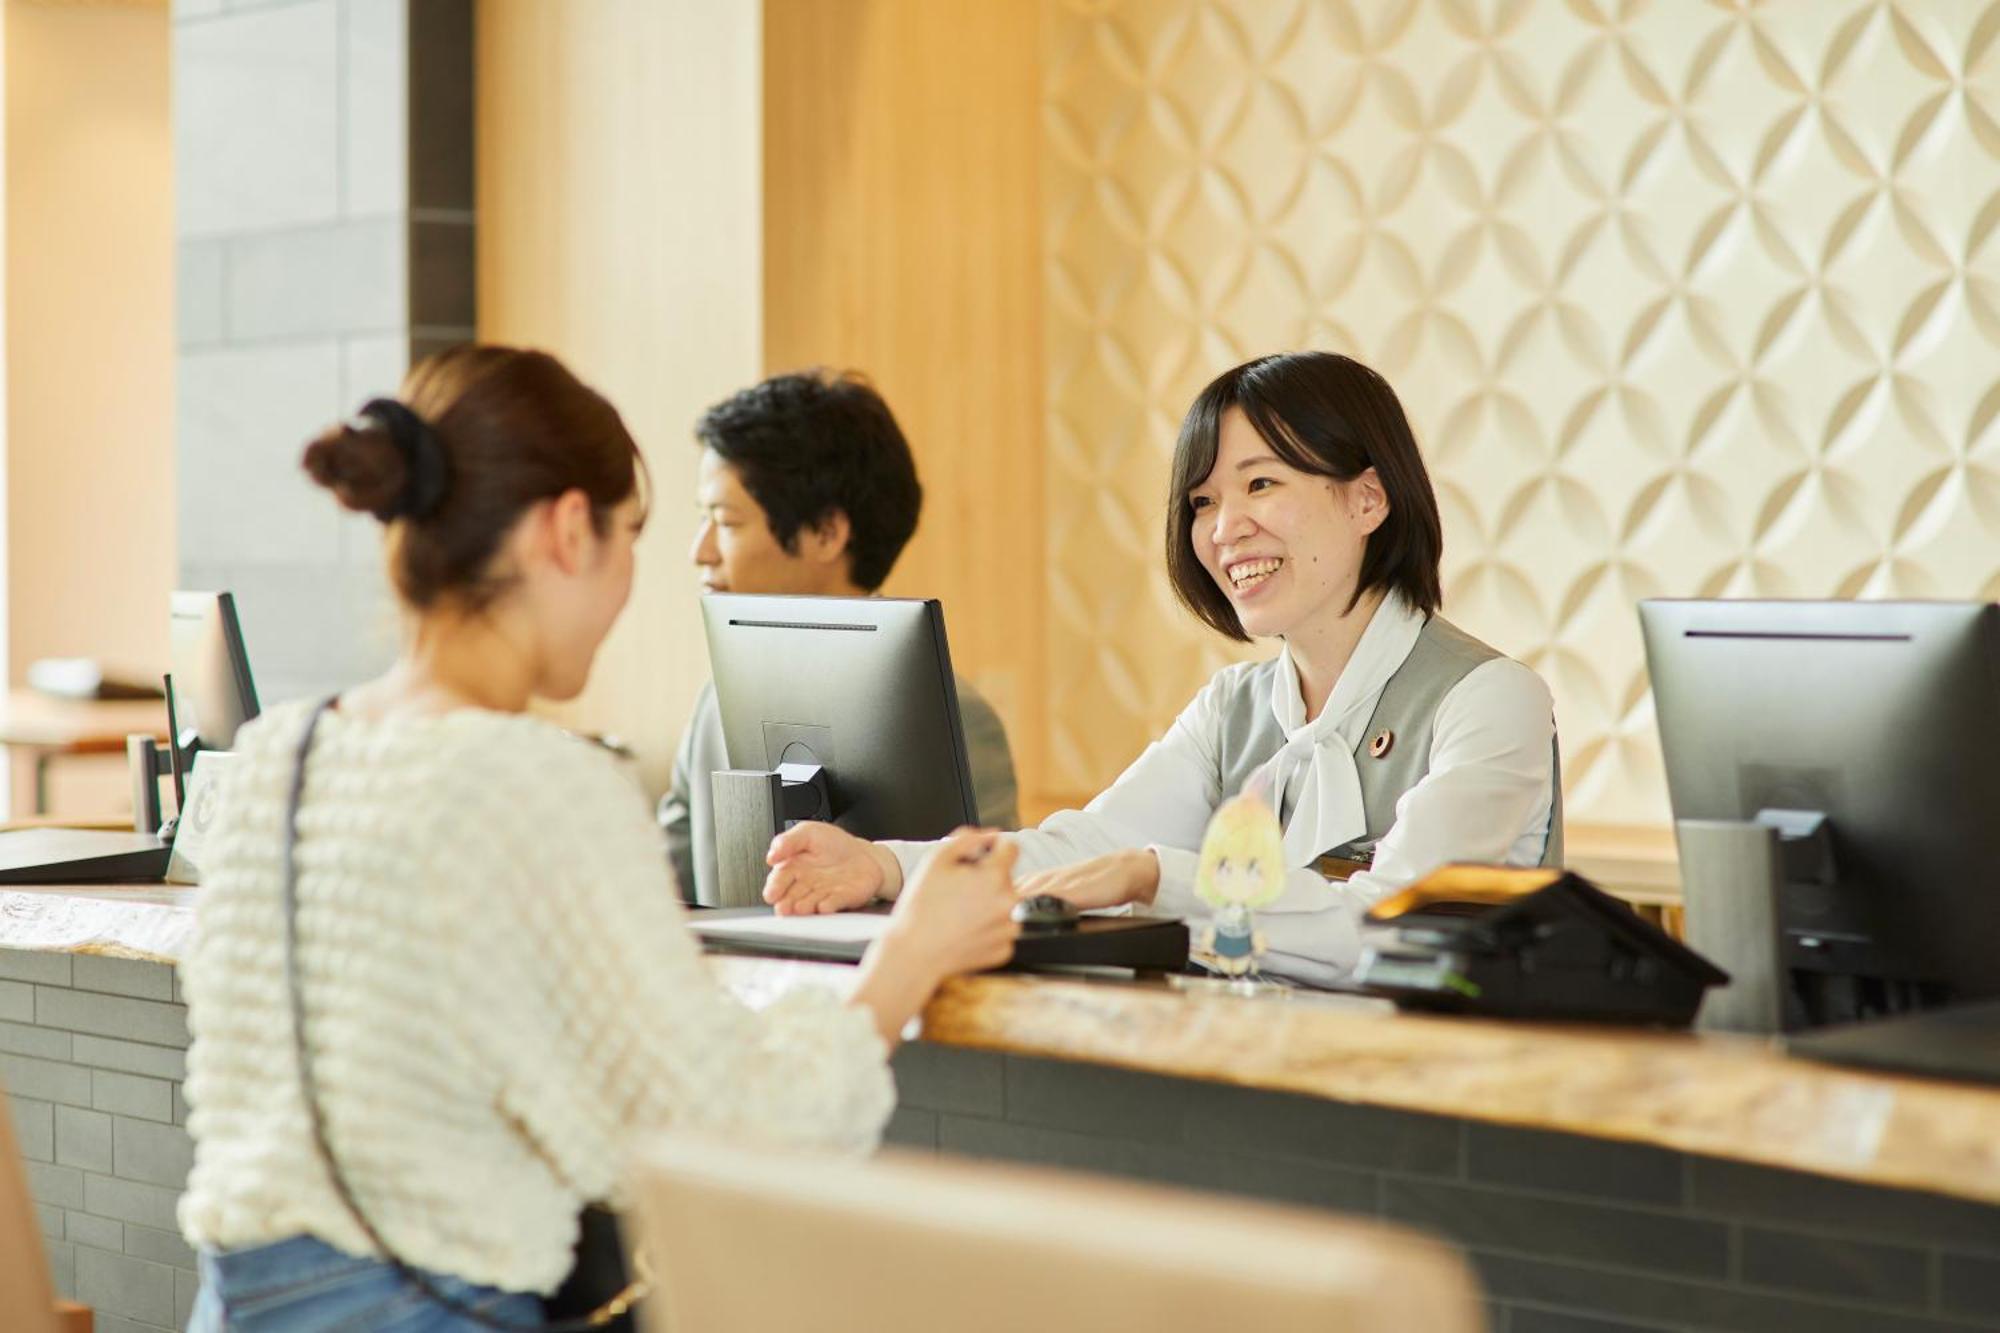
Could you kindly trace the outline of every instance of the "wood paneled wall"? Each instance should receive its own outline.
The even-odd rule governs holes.
[[[1042,646],[1045,602],[1043,497],[1044,363],[1042,348],[1041,4],[976,0],[766,0],[764,7],[764,367],[771,372],[818,364],[863,370],[883,393],[913,444],[926,494],[922,525],[884,591],[943,599],[956,666],[992,699],[1010,728],[1026,815],[1043,808]]]
[[[54,6],[11,0],[0,13],[6,29],[4,136],[6,235],[4,279],[6,452],[9,680],[19,683],[30,660],[48,656],[94,656],[142,677],[166,670],[169,593],[174,580],[173,191],[168,85],[170,34],[164,9]]]
[[[677,738],[708,667],[687,552],[691,532],[695,459],[688,428],[705,405],[759,376],[759,11],[741,0],[562,0],[481,0],[477,16],[478,325],[481,339],[546,347],[617,404],[648,457],[654,488],[652,516],[642,540],[632,603],[600,654],[588,692],[565,713],[566,721],[616,734],[635,746],[648,787],[664,788]]]
[[[91,656],[132,675],[153,679],[168,667],[168,595],[175,582],[174,197],[169,87],[170,31],[165,7],[49,5],[10,0],[0,10],[0,86],[5,86],[0,175],[4,175],[3,388],[5,479],[5,651],[9,682],[20,683],[31,660],[49,656]],[[122,765],[63,766],[56,777],[55,808],[74,815],[116,814],[130,802]]]

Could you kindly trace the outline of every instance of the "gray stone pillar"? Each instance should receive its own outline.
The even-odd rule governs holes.
[[[370,396],[393,391],[414,356],[473,336],[472,0],[175,0],[173,62],[178,248],[178,537],[180,585],[235,591],[255,674],[266,702],[345,686],[381,668],[393,653],[395,626],[373,520],[345,514],[298,469],[305,440]]]

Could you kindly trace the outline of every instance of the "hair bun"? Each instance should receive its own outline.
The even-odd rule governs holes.
[[[354,420],[329,429],[307,447],[302,464],[317,483],[333,491],[347,509],[369,513],[385,524],[399,518],[422,519],[438,510],[450,485],[449,459],[435,430],[411,409],[396,399],[375,398],[363,406]]]
[[[307,446],[301,464],[315,483],[333,492],[344,508],[380,517],[392,508],[407,482],[407,469],[401,452],[383,429],[370,423],[343,423],[329,428]]]
[[[386,522],[398,517],[420,520],[435,512],[445,497],[450,481],[449,459],[435,428],[405,404],[394,398],[372,399],[359,410],[361,419],[379,424],[404,458],[405,483],[394,499],[375,515]]]

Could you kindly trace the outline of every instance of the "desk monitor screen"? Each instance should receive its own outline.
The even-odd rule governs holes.
[[[1956,603],[1647,601],[1640,608],[1672,807],[1677,819],[1755,820],[1764,811],[1825,815],[1831,855],[1815,851],[1816,874],[1785,884],[1776,915],[1794,985],[1836,977],[1852,1002],[1818,1018],[1861,1017],[2000,992],[2000,606]]]
[[[830,792],[832,821],[863,838],[932,839],[978,821],[940,603],[934,600],[710,594],[701,599],[716,692],[730,764],[737,769],[776,770],[787,764],[822,765]]]
[[[229,592],[176,591],[172,594],[170,649],[179,735],[174,739],[187,763],[196,749],[229,750],[238,727],[258,715],[259,706],[233,598]]]

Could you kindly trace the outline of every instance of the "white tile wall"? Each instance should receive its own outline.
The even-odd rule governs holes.
[[[179,227],[183,238],[262,227],[299,226],[338,217],[339,126],[337,0],[305,0],[301,3],[175,26],[173,82]]]
[[[177,329],[179,344],[184,347],[211,345],[222,341],[226,335],[224,287],[224,243],[219,240],[189,240],[181,243],[178,249],[176,277]]]
[[[395,394],[410,363],[410,340],[406,333],[399,331],[394,334],[344,338],[342,344],[342,402],[350,412],[371,397]]]
[[[227,319],[231,340],[239,341],[346,333],[388,333],[407,324],[408,260],[406,225],[401,215],[387,215],[308,229],[259,232],[230,241],[226,271]]]
[[[183,577],[190,586],[229,587],[235,594],[262,704],[322,694],[379,674],[394,657],[397,628],[395,608],[378,567],[366,567],[358,560],[348,567],[325,563],[249,562],[224,566],[183,563]]]
[[[341,14],[343,64],[344,133],[341,149],[343,211],[350,217],[403,211],[409,207],[408,100],[408,0],[343,0]]]
[[[336,505],[304,476],[299,461],[306,441],[341,414],[339,345],[331,340],[182,353],[177,411],[180,446],[179,529],[184,571],[193,556],[207,563],[334,561],[338,554]]]

